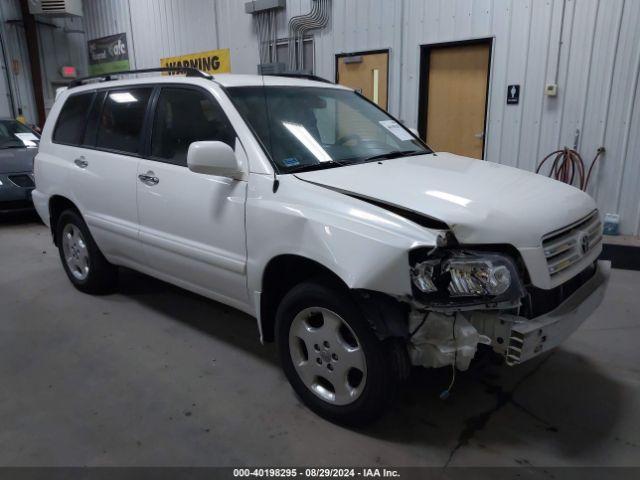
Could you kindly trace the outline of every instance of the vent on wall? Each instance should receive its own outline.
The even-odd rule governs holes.
[[[35,15],[52,16],[56,17],[65,16],[83,16],[82,0],[29,0],[29,10],[31,14]]]

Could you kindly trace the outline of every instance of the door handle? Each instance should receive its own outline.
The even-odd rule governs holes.
[[[474,137],[478,139],[484,139],[485,135],[485,133],[483,132],[481,132],[474,135]]]
[[[153,186],[159,183],[159,178],[155,176],[154,172],[150,171],[149,171],[145,174],[139,174],[138,177],[141,182],[149,186]]]
[[[78,167],[83,169],[87,167],[88,166],[88,162],[86,161],[84,156],[80,156],[74,160],[74,162]]]

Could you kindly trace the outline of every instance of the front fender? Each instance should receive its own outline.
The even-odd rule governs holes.
[[[435,245],[438,232],[420,226],[384,209],[322,187],[303,182],[288,174],[279,178],[280,187],[273,193],[273,176],[251,175],[247,204],[247,241],[248,261],[247,268],[249,293],[262,292],[262,273],[270,260],[280,255],[294,254],[317,262],[333,272],[351,289],[363,289],[377,291],[396,296],[411,295],[408,256],[408,251],[415,247]]]

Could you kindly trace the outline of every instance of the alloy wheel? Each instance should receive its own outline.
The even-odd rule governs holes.
[[[292,361],[296,371],[307,388],[324,401],[336,405],[346,405],[354,402],[362,393],[366,384],[366,360],[360,341],[344,319],[334,312],[320,307],[311,307],[300,311],[293,319],[289,333],[289,349]]]
[[[68,268],[72,275],[78,280],[83,281],[89,276],[89,253],[87,245],[81,231],[76,225],[70,223],[64,226],[62,234],[62,242],[64,258]]]

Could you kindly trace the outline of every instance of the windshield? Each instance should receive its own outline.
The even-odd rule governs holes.
[[[32,130],[15,120],[4,120],[0,119],[0,149],[5,148],[15,148],[36,147],[39,141],[39,137]]]
[[[261,86],[257,87],[236,87],[228,89],[229,95],[243,117],[259,138],[279,173],[287,173],[361,163],[375,159],[390,158],[431,152],[412,134],[383,111],[353,92],[334,88]]]

